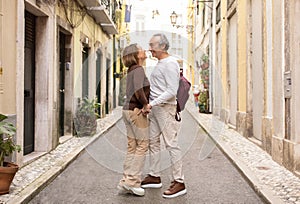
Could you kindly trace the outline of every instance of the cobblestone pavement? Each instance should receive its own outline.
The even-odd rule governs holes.
[[[210,114],[202,114],[198,113],[198,109],[190,101],[187,109],[191,114],[199,123],[202,127],[211,137],[221,149],[237,167],[248,180],[257,193],[261,195],[268,202],[277,204],[281,203],[296,204],[300,204],[300,179],[285,168],[274,161],[272,159],[270,155],[255,144],[242,136],[237,132],[226,125]]]
[[[186,107],[186,111],[188,111],[200,125],[210,136],[224,153],[241,172],[249,182],[258,194],[260,194],[268,203],[277,203],[300,204],[300,179],[292,173],[277,163],[272,160],[271,156],[255,144],[245,138],[210,114],[200,114],[192,101],[189,101]],[[98,129],[97,134],[91,137],[85,137],[81,138],[73,137],[67,141],[61,144],[54,150],[31,163],[21,168],[17,173],[10,189],[10,193],[5,195],[0,196],[0,203],[14,204],[21,203],[25,203],[31,199],[36,193],[65,169],[68,164],[74,160],[85,147],[93,142],[104,132],[114,125],[121,117],[121,107],[118,107],[113,113],[98,121]],[[212,150],[211,145],[207,145],[207,150],[204,144],[202,153],[203,158],[209,154]]]

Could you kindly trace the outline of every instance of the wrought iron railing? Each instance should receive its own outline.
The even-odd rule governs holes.
[[[106,9],[109,15],[113,21],[115,24],[116,22],[116,18],[115,13],[116,13],[115,11],[118,5],[116,1],[114,0],[101,0],[101,5],[105,6]]]
[[[234,2],[236,0],[227,0],[227,9],[229,9]]]

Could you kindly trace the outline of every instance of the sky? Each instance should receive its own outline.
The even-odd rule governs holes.
[[[182,14],[185,20],[186,13],[187,3],[187,1],[185,0],[131,0],[130,2],[132,5],[132,17],[134,17],[136,13],[140,12],[141,13],[146,16],[147,20],[147,25],[145,25],[145,28],[151,30],[163,30],[165,29],[170,30],[170,28],[172,28],[170,20],[170,16],[173,10],[174,11],[179,15]],[[159,13],[159,15],[155,15],[153,19],[152,16],[152,11],[156,9]],[[133,27],[136,25],[132,25]]]

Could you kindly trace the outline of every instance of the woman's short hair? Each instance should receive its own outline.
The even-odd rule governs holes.
[[[134,65],[137,65],[138,63],[138,54],[139,50],[137,44],[135,43],[136,44],[131,44],[128,46],[124,48],[122,55],[122,59],[123,63],[126,67],[130,67]]]
[[[164,50],[167,51],[168,50],[170,45],[168,40],[166,36],[162,33],[158,33],[153,35],[154,36],[159,36],[160,38],[159,45],[162,46],[160,45],[165,45]]]

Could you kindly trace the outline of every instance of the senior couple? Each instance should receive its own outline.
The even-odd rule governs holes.
[[[119,191],[123,193],[128,192],[139,196],[143,196],[146,188],[161,188],[162,184],[160,176],[160,141],[161,135],[164,142],[166,149],[169,153],[171,161],[172,175],[172,179],[170,187],[162,193],[164,198],[174,198],[178,196],[186,194],[186,190],[184,182],[184,177],[182,169],[181,151],[178,145],[178,134],[180,127],[180,122],[176,121],[175,117],[176,111],[176,98],[177,90],[179,85],[180,69],[176,59],[168,54],[169,42],[164,34],[160,33],[153,35],[149,43],[149,50],[152,54],[152,56],[157,58],[158,62],[150,77],[150,83],[144,72],[143,64],[146,58],[145,51],[137,44],[132,44],[126,47],[123,52],[122,57],[123,64],[128,67],[126,83],[126,100],[123,109],[123,118],[127,132],[127,152],[123,167],[123,176],[118,185]],[[150,171],[144,179],[141,178],[146,156],[148,149],[150,156]]]

